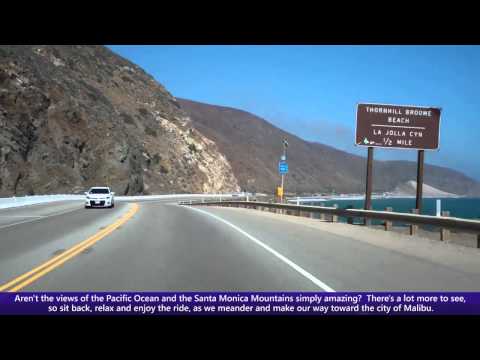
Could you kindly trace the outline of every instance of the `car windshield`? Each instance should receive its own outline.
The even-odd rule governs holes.
[[[90,190],[90,194],[108,194],[109,192],[109,190],[107,189],[101,188],[103,189],[92,189]]]

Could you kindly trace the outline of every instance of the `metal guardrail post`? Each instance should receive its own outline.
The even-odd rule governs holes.
[[[477,234],[477,248],[480,248],[480,234]]]
[[[333,223],[338,222],[338,216],[336,215],[332,215],[332,221]],[[335,208],[338,208],[338,204],[333,204],[334,209]]]
[[[410,230],[409,234],[412,236],[416,235],[418,231],[418,225],[414,224],[410,224]],[[413,209],[410,211],[414,214],[419,214],[419,210],[417,209]]]
[[[391,221],[386,220],[384,223],[384,225],[385,231],[389,231],[392,230],[393,222]],[[386,207],[385,210],[387,212],[393,212],[393,208],[391,207]]]
[[[325,221],[325,215],[324,213],[320,213],[320,219],[321,221]],[[324,203],[320,203],[320,206],[323,207],[326,205]]]
[[[448,241],[450,237],[450,230],[446,228],[441,228],[440,235],[440,240],[443,241]],[[442,217],[448,217],[450,216],[450,212],[448,211],[442,211],[441,213]]]
[[[347,223],[353,225],[354,221],[354,218],[350,216],[351,217],[347,217]],[[353,207],[353,205],[349,205],[344,209],[352,209]]]

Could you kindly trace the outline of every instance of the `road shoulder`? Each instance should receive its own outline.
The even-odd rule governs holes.
[[[400,253],[404,255],[411,256],[437,264],[449,267],[459,271],[475,274],[480,273],[480,249],[466,247],[436,240],[429,239],[417,236],[412,236],[394,232],[387,232],[379,229],[369,228],[359,225],[352,225],[341,223],[332,223],[310,218],[279,214],[250,209],[217,207],[201,207],[205,209],[219,209],[226,212],[241,213],[247,215],[267,218],[278,221],[304,226],[365,243],[382,248],[386,250]]]

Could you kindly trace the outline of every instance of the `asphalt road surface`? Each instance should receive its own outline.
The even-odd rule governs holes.
[[[480,290],[480,253],[477,249],[451,250],[443,244],[429,244],[417,249],[413,243],[405,252],[397,245],[391,246],[384,241],[376,241],[375,236],[362,240],[358,231],[351,235],[340,224],[316,225],[317,220],[301,219],[244,209],[180,206],[169,201],[117,202],[115,209],[84,209],[82,202],[69,201],[0,210],[0,291],[356,291],[421,291],[436,290],[441,291]]]

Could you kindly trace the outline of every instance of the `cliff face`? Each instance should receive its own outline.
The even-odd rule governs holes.
[[[241,187],[251,191],[273,193],[280,180],[277,167],[280,156],[283,152],[282,139],[287,137],[289,144],[288,151],[289,173],[286,177],[286,191],[290,193],[313,193],[326,192],[361,193],[365,191],[366,158],[354,155],[322,144],[305,141],[274,126],[263,119],[247,112],[231,108],[205,104],[183,99],[178,99],[181,106],[191,117],[193,125],[217,144],[220,150],[230,162]],[[442,167],[425,164],[424,182],[443,191],[456,194],[475,196],[480,195],[480,183],[457,171]],[[378,192],[392,191],[399,185],[416,178],[416,163],[407,161],[374,161],[373,191]]]
[[[119,194],[131,194],[238,191],[239,187],[228,161],[218,150],[215,144],[192,127],[190,119],[168,91],[140,68],[102,46],[0,46],[0,196],[31,194],[80,192],[91,186],[109,185]]]

